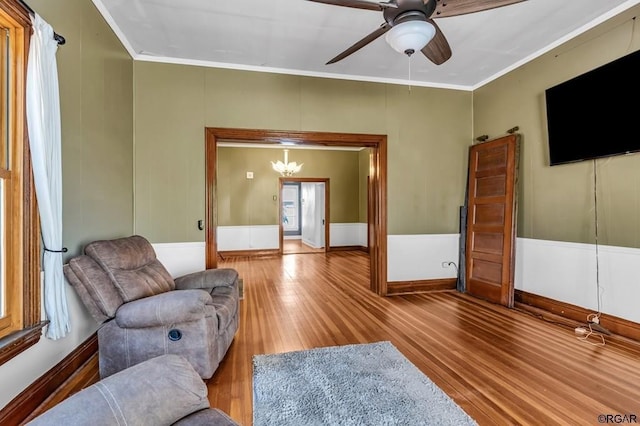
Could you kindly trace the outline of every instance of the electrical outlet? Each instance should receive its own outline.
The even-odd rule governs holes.
[[[452,266],[456,268],[457,270],[457,266],[455,262],[451,261],[443,261],[441,265],[443,269],[444,268],[447,268]]]

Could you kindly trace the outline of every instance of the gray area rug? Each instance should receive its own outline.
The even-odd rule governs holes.
[[[407,359],[388,341],[369,344],[360,344],[321,348],[277,354],[257,355],[253,357],[253,426],[312,425],[476,425],[475,421],[464,412],[458,405]]]

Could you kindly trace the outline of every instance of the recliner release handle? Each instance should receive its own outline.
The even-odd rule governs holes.
[[[176,329],[171,329],[170,331],[169,329],[168,336],[169,340],[173,341],[177,341],[181,339],[182,337],[182,333],[180,330]]]

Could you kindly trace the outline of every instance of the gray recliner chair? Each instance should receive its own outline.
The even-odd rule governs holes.
[[[208,390],[205,384],[191,365],[184,357],[170,354],[153,358],[121,371],[86,388],[66,399],[27,423],[28,426],[103,426],[121,425],[188,426],[237,426],[238,424],[222,411],[211,407],[207,397]]]
[[[142,236],[136,235],[118,239],[94,241],[86,246],[83,255],[71,259],[64,267],[64,274],[94,318],[102,324],[98,330],[99,360],[100,377],[104,378],[138,363],[163,354],[177,354],[186,358],[203,379],[211,378],[232,342],[239,325],[239,295],[237,270],[228,268],[204,270],[173,279],[166,269],[159,261],[151,244]]]

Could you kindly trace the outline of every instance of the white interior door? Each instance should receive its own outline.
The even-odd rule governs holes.
[[[324,183],[312,183],[302,182],[301,189],[302,198],[301,202],[302,206],[302,242],[314,248],[323,248],[325,244],[325,223],[324,212],[325,208],[324,191]]]
[[[316,228],[317,235],[317,239],[319,243],[319,248],[324,248],[326,243],[325,238],[325,205],[325,183],[318,183],[315,185],[316,193],[316,209],[315,214],[318,225]]]

